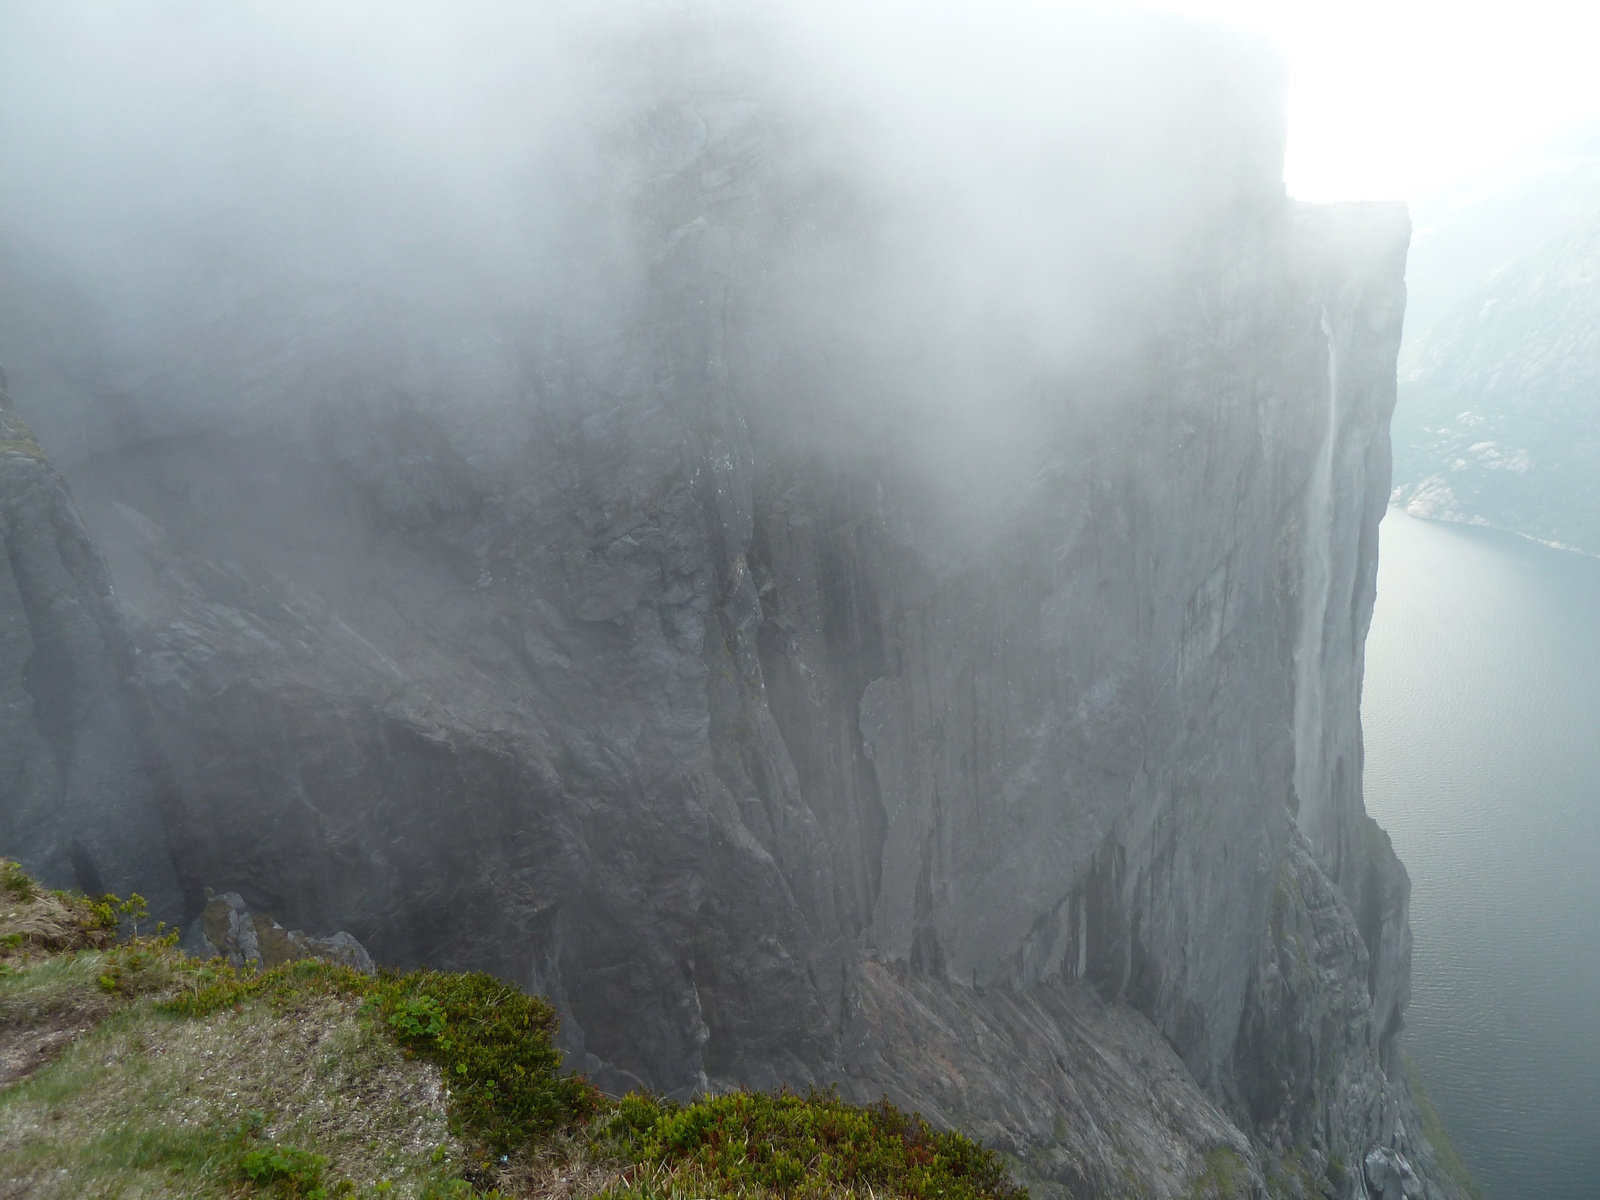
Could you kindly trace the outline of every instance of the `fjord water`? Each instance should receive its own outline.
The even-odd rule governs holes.
[[[1404,1041],[1463,1157],[1492,1200],[1572,1200],[1600,1196],[1600,561],[1491,531],[1417,520],[1391,509],[1382,524],[1377,602],[1369,641],[1363,707],[1366,806],[1391,835],[1413,881],[1414,989]]]

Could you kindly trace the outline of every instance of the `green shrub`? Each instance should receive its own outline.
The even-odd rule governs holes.
[[[267,1146],[244,1153],[240,1163],[240,1173],[258,1186],[276,1185],[280,1191],[292,1197],[308,1200],[326,1200],[328,1190],[322,1186],[322,1175],[328,1161],[324,1156],[294,1147]]]
[[[185,1016],[204,1016],[250,1000],[262,1000],[280,1009],[296,1007],[315,997],[338,994],[361,998],[403,1048],[437,1062],[450,1082],[450,1116],[458,1132],[473,1137],[495,1155],[526,1146],[556,1129],[580,1123],[599,1109],[600,1096],[582,1077],[559,1075],[561,1057],[552,1040],[560,1018],[547,1003],[489,975],[423,971],[374,978],[345,967],[314,960],[297,960],[257,973],[215,962],[197,966],[189,988],[163,1007]]]
[[[115,931],[119,924],[118,912],[122,902],[112,894],[97,898],[84,898],[86,922],[93,928],[102,931]]]
[[[1027,1192],[1012,1183],[998,1154],[958,1133],[936,1131],[918,1114],[907,1115],[887,1101],[864,1107],[846,1103],[832,1090],[805,1094],[737,1092],[684,1105],[636,1094],[624,1098],[596,1139],[599,1145],[643,1165],[690,1169],[703,1187],[722,1196],[761,1190],[792,1196],[824,1196],[843,1188],[881,1190],[922,1200],[1026,1200]]]
[[[475,1137],[496,1155],[527,1144],[557,1129],[582,1122],[599,1109],[600,1095],[580,1076],[558,1075],[562,1056],[552,1043],[560,1019],[550,1004],[488,975],[421,971],[380,981],[371,1000],[402,1046],[433,1059],[443,1068],[450,1083],[452,1116],[461,1132]]]
[[[437,1037],[446,1028],[447,1018],[437,1000],[430,996],[424,995],[398,1001],[388,1016],[388,1022],[400,1038],[418,1042]]]
[[[38,893],[38,886],[19,864],[10,860],[0,859],[0,888],[14,900],[25,902],[32,900]]]

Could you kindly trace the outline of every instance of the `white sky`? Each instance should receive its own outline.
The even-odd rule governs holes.
[[[1150,7],[1249,26],[1267,33],[1285,52],[1291,69],[1287,179],[1290,194],[1306,200],[1393,199],[1413,201],[1444,185],[1470,177],[1537,146],[1566,125],[1600,117],[1600,0],[1143,0]]]

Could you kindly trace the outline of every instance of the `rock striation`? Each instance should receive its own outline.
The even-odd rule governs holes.
[[[805,121],[761,85],[772,50],[733,53],[693,22],[672,32],[638,108],[605,118],[609,154],[592,196],[637,265],[591,306],[577,272],[569,305],[394,315],[353,284],[299,336],[241,366],[257,401],[176,416],[158,389],[119,391],[115,421],[89,404],[68,474],[117,587],[81,552],[103,631],[128,627],[138,654],[137,745],[167,790],[126,792],[116,820],[167,843],[120,842],[119,872],[178,870],[302,928],[348,929],[385,965],[488,969],[554,999],[570,1061],[611,1092],[834,1083],[863,1100],[883,1094],[1000,1145],[1041,1195],[1456,1196],[1419,1133],[1396,1057],[1410,977],[1406,872],[1361,804],[1360,680],[1384,505],[1409,221],[1398,206],[1300,206],[1282,195],[1282,73],[1263,48],[1197,25],[1143,17],[1060,29],[1068,128],[986,167],[981,197],[854,171],[850,139]],[[28,866],[87,822],[28,803],[6,811]],[[122,692],[130,653],[104,632],[95,667]],[[1022,218],[1053,232],[1020,250],[1008,240]],[[31,451],[27,467],[64,507],[65,491]]]

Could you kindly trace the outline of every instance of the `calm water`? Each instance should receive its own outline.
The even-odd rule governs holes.
[[[1414,988],[1406,1041],[1462,1154],[1493,1200],[1597,1200],[1600,1196],[1600,561],[1552,550],[1507,535],[1416,520],[1392,509],[1383,523],[1377,606],[1368,647],[1364,704],[1366,805],[1391,834],[1413,878]]]

